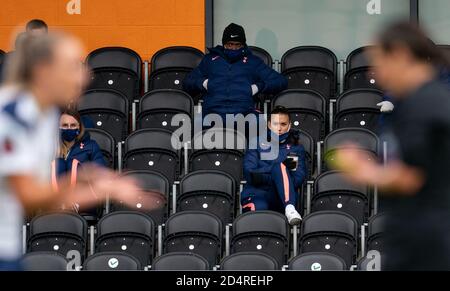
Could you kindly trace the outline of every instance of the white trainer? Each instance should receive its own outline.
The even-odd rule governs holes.
[[[301,223],[302,219],[301,215],[299,214],[293,205],[290,204],[286,206],[285,210],[285,214],[290,225],[297,225]]]

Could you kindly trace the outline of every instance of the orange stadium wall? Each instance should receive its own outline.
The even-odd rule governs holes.
[[[148,60],[156,51],[167,46],[180,45],[192,46],[204,51],[205,45],[205,13],[204,0],[0,0],[0,50],[9,51],[13,49],[14,34],[21,31],[28,20],[35,18],[43,19],[53,29],[61,29],[73,33],[81,38],[88,52],[100,47],[109,46],[125,46],[137,51],[144,60]]]

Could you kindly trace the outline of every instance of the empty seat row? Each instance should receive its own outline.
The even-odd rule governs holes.
[[[102,89],[107,89],[116,91],[121,93],[130,103],[134,100],[139,99],[142,94],[143,74],[142,72],[143,64],[141,57],[134,51],[130,49],[122,47],[104,47],[91,52],[86,59],[86,62],[92,71],[91,83],[89,89],[93,90]],[[169,47],[161,50],[154,54],[151,61],[151,70],[149,84],[149,90],[166,89],[175,89],[182,90],[182,83],[187,74],[199,64],[204,55],[200,50],[190,47]],[[198,100],[198,96],[192,96]]]
[[[74,269],[80,266],[89,258],[88,253],[118,253],[129,255],[136,259],[142,268],[151,266],[157,253],[194,253],[203,257],[211,268],[217,265],[230,254],[256,252],[268,255],[280,266],[286,265],[291,255],[291,229],[283,215],[269,211],[252,212],[240,215],[231,226],[226,225],[215,215],[200,211],[187,211],[174,214],[167,220],[163,230],[162,226],[157,227],[154,221],[147,215],[131,211],[121,211],[108,214],[99,221],[95,231],[91,226],[89,239],[87,223],[81,216],[73,213],[52,213],[38,216],[31,220],[27,245],[28,252],[54,252],[62,255],[72,262],[69,266]],[[334,211],[320,211],[306,216],[302,224],[297,246],[299,254],[312,253],[330,253],[341,258],[347,267],[355,263],[359,251],[357,222],[351,216]],[[373,247],[374,243],[381,243],[382,229],[374,218],[369,225],[369,233],[368,246]],[[296,228],[294,228],[294,243],[297,236]],[[379,250],[379,246],[374,245]]]

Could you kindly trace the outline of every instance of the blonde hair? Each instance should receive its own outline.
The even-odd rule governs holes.
[[[23,88],[28,88],[33,79],[34,69],[39,65],[52,62],[56,45],[67,37],[64,33],[55,33],[37,36],[26,33],[18,39],[15,51],[6,59],[5,78],[5,85],[11,85]]]

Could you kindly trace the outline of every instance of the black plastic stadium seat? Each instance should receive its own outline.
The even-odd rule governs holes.
[[[312,136],[315,142],[322,141],[325,136],[326,128],[326,123],[325,119],[326,115],[326,105],[327,103],[325,99],[320,93],[311,90],[294,89],[288,90],[282,92],[273,99],[272,104],[272,109],[276,106],[282,106],[287,107],[291,115],[291,121],[293,128],[303,130]]]
[[[194,136],[191,146],[192,150],[189,159],[189,167],[190,171],[207,170],[218,170],[229,173],[235,180],[237,186],[243,178],[243,158],[246,145],[246,140],[244,136],[238,132],[231,129],[223,128],[213,128],[199,133]],[[211,145],[203,144],[203,141],[209,141],[211,136],[212,141],[218,141],[220,137],[223,142],[218,142],[217,145]]]
[[[280,266],[286,264],[289,254],[289,245],[290,229],[285,216],[273,211],[258,211],[254,212],[247,212],[237,217],[233,223],[233,233],[231,243],[231,253],[250,252],[261,252],[272,256],[277,261]]]
[[[88,257],[84,263],[82,270],[89,271],[134,271],[143,270],[140,262],[136,258],[131,255],[127,254],[123,252],[101,252]]]
[[[141,129],[130,134],[125,141],[124,163],[122,168],[129,170],[148,170],[158,172],[164,175],[169,181],[171,185],[177,180],[181,170],[180,161],[181,150],[172,147],[172,140],[173,134],[169,131],[161,129]]]
[[[150,90],[163,89],[174,89],[183,90],[183,82],[186,76],[195,68],[199,65],[204,56],[203,52],[193,47],[181,46],[176,46],[172,47],[169,47],[162,49],[154,54],[151,61]],[[195,102],[199,101],[200,96],[192,96]]]
[[[336,130],[327,135],[324,141],[324,158],[325,166],[334,160],[334,154],[337,149],[346,150],[346,144],[351,143],[355,145],[357,149],[365,152],[369,154],[369,160],[377,160],[380,150],[379,148],[380,144],[379,140],[376,134],[369,130],[361,128],[345,128]]]
[[[315,159],[315,151],[316,145],[311,135],[310,135],[306,132],[302,130],[297,130],[299,131],[300,139],[300,144],[304,147],[306,156],[307,169],[308,171],[306,179],[310,180],[310,179],[315,171],[316,162]]]
[[[366,46],[357,49],[353,51],[348,55],[347,60],[347,68],[345,76],[344,85],[344,90],[359,89],[378,89],[378,85],[376,77],[374,73],[371,69],[370,64],[367,58],[367,54],[368,50],[372,49],[372,46]]]
[[[289,50],[282,56],[281,63],[281,68],[282,74],[286,76],[288,80],[288,89],[308,89],[316,91],[323,95],[327,100],[335,96],[337,89],[337,83],[336,79],[337,69],[337,59],[333,52],[326,48],[317,46],[299,46]]]
[[[183,211],[170,216],[166,223],[164,243],[164,253],[181,252],[188,252],[195,253],[205,258],[208,262],[210,267],[216,265],[219,261],[222,251],[223,229],[221,220],[216,216],[210,213],[202,211]]]
[[[385,225],[387,217],[387,213],[378,213],[370,218],[368,223],[367,246],[368,251],[372,250],[376,250],[380,252],[383,252],[384,243],[385,239]]]
[[[260,58],[267,66],[272,67],[273,63],[273,60],[271,55],[264,49],[260,47],[252,46],[250,46],[248,47],[253,54],[254,55]]]
[[[183,177],[180,183],[180,192],[177,198],[177,211],[195,210],[206,211],[216,215],[221,219],[224,224],[233,222],[237,188],[233,177],[224,172],[212,170],[200,170],[198,171],[192,172]]]
[[[99,146],[104,158],[106,164],[110,169],[115,169],[116,165],[116,143],[114,139],[110,134],[103,130],[99,129],[94,129],[88,128],[90,129],[85,129],[87,133],[89,133],[91,139],[96,141]]]
[[[142,97],[139,103],[139,112],[137,118],[137,129],[152,128],[159,128],[166,129],[170,131],[174,131],[179,128],[182,124],[173,126],[171,124],[172,119],[175,115],[180,114],[186,115],[185,116],[182,123],[187,122],[192,123],[194,116],[194,102],[190,95],[180,90],[165,89],[151,91]]]
[[[120,201],[114,203],[112,207],[114,211],[126,210],[130,210],[142,212],[150,216],[158,226],[164,223],[168,216],[168,203],[170,191],[170,187],[169,180],[164,176],[158,172],[142,170],[130,171],[124,173],[124,176],[128,176],[134,178],[138,183],[140,188],[143,192],[137,197],[137,201],[134,202],[136,206],[131,208],[125,205]]]
[[[337,255],[343,259],[347,266],[351,266],[356,258],[357,251],[358,223],[354,218],[346,213],[334,211],[320,211],[309,214],[303,219],[301,231],[301,236],[299,242],[299,254],[315,252],[328,252]]]
[[[251,271],[272,271],[280,269],[278,262],[274,258],[267,254],[260,252],[241,252],[230,255],[224,258],[221,263],[220,270],[231,271],[242,271],[246,270]]]
[[[291,259],[289,263],[289,270],[310,271],[339,271],[348,270],[346,264],[344,260],[338,256],[331,253],[321,252],[315,252],[311,253],[305,253],[297,256]]]
[[[87,252],[87,239],[88,225],[85,219],[76,213],[66,212],[58,212],[56,213],[52,213],[40,215],[33,218],[30,224],[30,236],[28,240],[28,252],[45,251],[50,251],[58,253],[65,257],[70,253],[78,252],[81,263],[83,262]]]
[[[66,271],[68,263],[66,257],[58,253],[52,252],[48,252],[42,251],[44,252],[32,252],[24,255],[21,261],[21,263],[25,271]]]
[[[327,210],[341,211],[351,215],[357,220],[359,225],[361,225],[366,222],[370,212],[369,206],[370,188],[367,186],[355,185],[344,178],[342,173],[338,171],[328,171],[318,176],[314,183],[314,190],[311,201],[311,211],[313,212]]]
[[[383,101],[383,92],[373,89],[355,89],[343,93],[342,95],[338,97],[336,105],[335,128],[340,128],[359,127],[368,129],[376,133],[379,125],[380,108],[376,105]]]
[[[152,270],[157,271],[205,271],[210,270],[209,264],[207,260],[198,254],[186,252],[173,252],[157,257],[154,261],[152,266]]]
[[[106,215],[98,222],[97,229],[97,237],[95,243],[95,253],[108,252],[122,252],[130,255],[138,259],[142,266],[146,266],[151,265],[154,254],[156,242],[155,237],[156,228],[153,220],[148,216],[140,212],[128,211],[112,212]]]
[[[89,89],[112,89],[121,92],[130,101],[137,99],[140,95],[141,81],[142,61],[139,55],[134,51],[130,49],[122,47],[104,47],[91,52],[85,61],[93,72],[90,86]]]
[[[78,109],[81,115],[89,117],[93,122],[96,129],[101,129],[111,134],[116,142],[123,141],[128,134],[129,125],[128,118],[128,101],[124,95],[117,91],[102,89],[97,90],[90,90],[84,93],[84,94],[80,99],[78,105]]]

